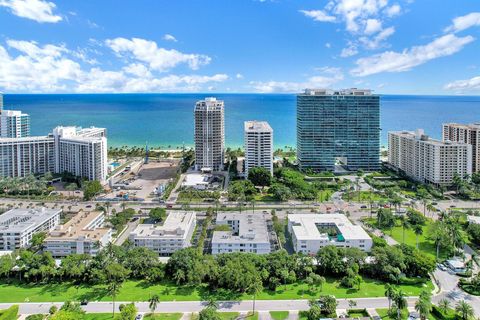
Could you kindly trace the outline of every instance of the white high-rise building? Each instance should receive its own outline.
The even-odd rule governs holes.
[[[29,115],[15,110],[3,110],[4,103],[3,102],[3,95],[4,94],[0,93],[0,138],[17,138],[28,137],[30,134],[30,119]]]
[[[441,141],[429,138],[421,129],[414,132],[405,131],[395,132],[389,132],[388,160],[389,164],[409,177],[419,182],[443,186],[447,186],[452,184],[455,173],[461,177],[472,174],[472,146],[466,143],[462,142]]]
[[[246,121],[244,124],[244,137],[245,159],[245,175],[247,178],[249,169],[256,167],[261,167],[267,169],[273,175],[273,130],[268,122],[260,121]]]
[[[36,137],[16,138],[0,138],[0,177],[8,176],[11,177],[24,177],[33,174],[41,174],[55,171],[54,142],[52,136],[40,136]]]
[[[446,124],[443,124],[443,141],[461,142],[466,143],[472,146],[472,173],[480,172],[480,124],[478,123],[465,125],[456,123],[450,123]]]
[[[195,131],[194,135],[195,145],[195,166],[196,170],[202,170],[213,171],[223,170],[224,160],[225,135],[224,130],[224,102],[211,97],[197,102],[194,109],[195,119]]]
[[[107,145],[106,130],[101,128],[56,127],[51,135],[45,136],[18,138],[0,138],[0,176],[23,177],[32,174],[42,174],[48,172],[62,173],[68,172],[74,175],[92,180],[106,181],[107,171]]]
[[[108,163],[107,160],[107,145],[106,130],[103,128],[95,128],[93,127],[84,129],[76,127],[58,127],[53,130],[53,135],[55,142],[55,172],[61,173],[68,172],[76,176],[84,177],[90,180],[97,180],[102,182],[106,181]]]

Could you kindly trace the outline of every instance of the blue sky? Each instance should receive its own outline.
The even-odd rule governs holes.
[[[355,87],[370,88],[379,93],[407,94],[480,94],[480,2],[476,0],[331,0],[324,1],[276,0],[210,0],[206,1],[168,0],[84,0],[78,1],[0,0],[0,89],[6,93],[137,92],[297,92],[306,87],[323,87],[336,88]]]

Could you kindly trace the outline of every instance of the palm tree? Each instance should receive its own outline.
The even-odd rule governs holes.
[[[156,294],[154,294],[154,295],[150,297],[149,302],[149,307],[153,315],[153,318],[155,318],[155,311],[160,300],[158,295]]]
[[[405,230],[410,228],[410,224],[407,219],[403,216],[400,216],[400,218],[403,234],[403,244],[405,244]]]
[[[405,293],[401,290],[400,290],[396,292],[393,299],[397,308],[397,319],[402,319],[400,318],[401,314],[401,311],[407,307],[407,302]]]
[[[428,205],[427,203],[426,209],[427,209],[429,213],[436,212],[436,210],[435,206],[431,203],[429,203]]]
[[[460,319],[464,320],[468,320],[474,317],[474,311],[471,305],[464,300],[458,302],[455,308],[455,310]]]
[[[439,301],[438,306],[441,311],[445,314],[447,314],[447,313],[450,308],[450,303],[447,299],[443,299]]]
[[[385,291],[384,293],[387,298],[388,298],[389,304],[389,311],[391,308],[391,302],[395,294],[395,287],[392,285],[388,283],[385,286]]]
[[[419,313],[422,320],[426,320],[429,315],[432,309],[431,296],[430,292],[426,291],[423,291],[420,295],[420,296],[415,305],[415,310]]]
[[[256,281],[254,281],[248,289],[248,292],[253,295],[253,311],[252,315],[255,316],[255,309],[256,295],[262,291],[263,290],[263,286],[261,281],[259,279]]]
[[[112,296],[112,302],[113,306],[112,310],[113,318],[115,318],[115,299],[118,294],[120,290],[120,284],[116,281],[111,281],[108,285],[107,290],[108,294]]]
[[[413,230],[416,236],[416,247],[418,250],[419,246],[419,236],[423,234],[423,227],[421,225],[417,224],[413,225]]]

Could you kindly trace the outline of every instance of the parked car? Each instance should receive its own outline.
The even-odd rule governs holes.
[[[88,304],[88,301],[84,299],[85,300],[81,300],[80,305],[84,306]]]
[[[363,205],[359,208],[363,209],[367,209],[367,206],[365,205]]]

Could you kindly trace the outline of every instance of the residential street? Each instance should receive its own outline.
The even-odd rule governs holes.
[[[255,311],[295,311],[308,310],[308,300],[256,300]],[[198,301],[192,301],[188,302],[160,302],[155,312],[171,313],[182,312],[198,312],[204,308],[207,303]],[[253,300],[245,300],[243,301],[229,301],[219,302],[219,311],[244,312],[252,311],[253,304]],[[52,305],[61,306],[61,303],[20,303],[20,314],[47,313],[49,309]],[[357,301],[357,308],[367,308],[371,309],[382,308],[388,308],[388,300],[385,298],[362,298],[358,299],[351,299]],[[91,313],[107,313],[112,311],[112,302],[92,302],[83,307],[86,312]],[[136,304],[139,313],[151,312],[147,302],[140,302]],[[339,304],[337,309],[348,309],[348,299],[338,299]],[[413,307],[416,299],[414,298],[408,298],[409,307]],[[13,304],[0,304],[0,309],[7,308]],[[117,311],[120,304],[130,302],[116,302],[116,307]]]

